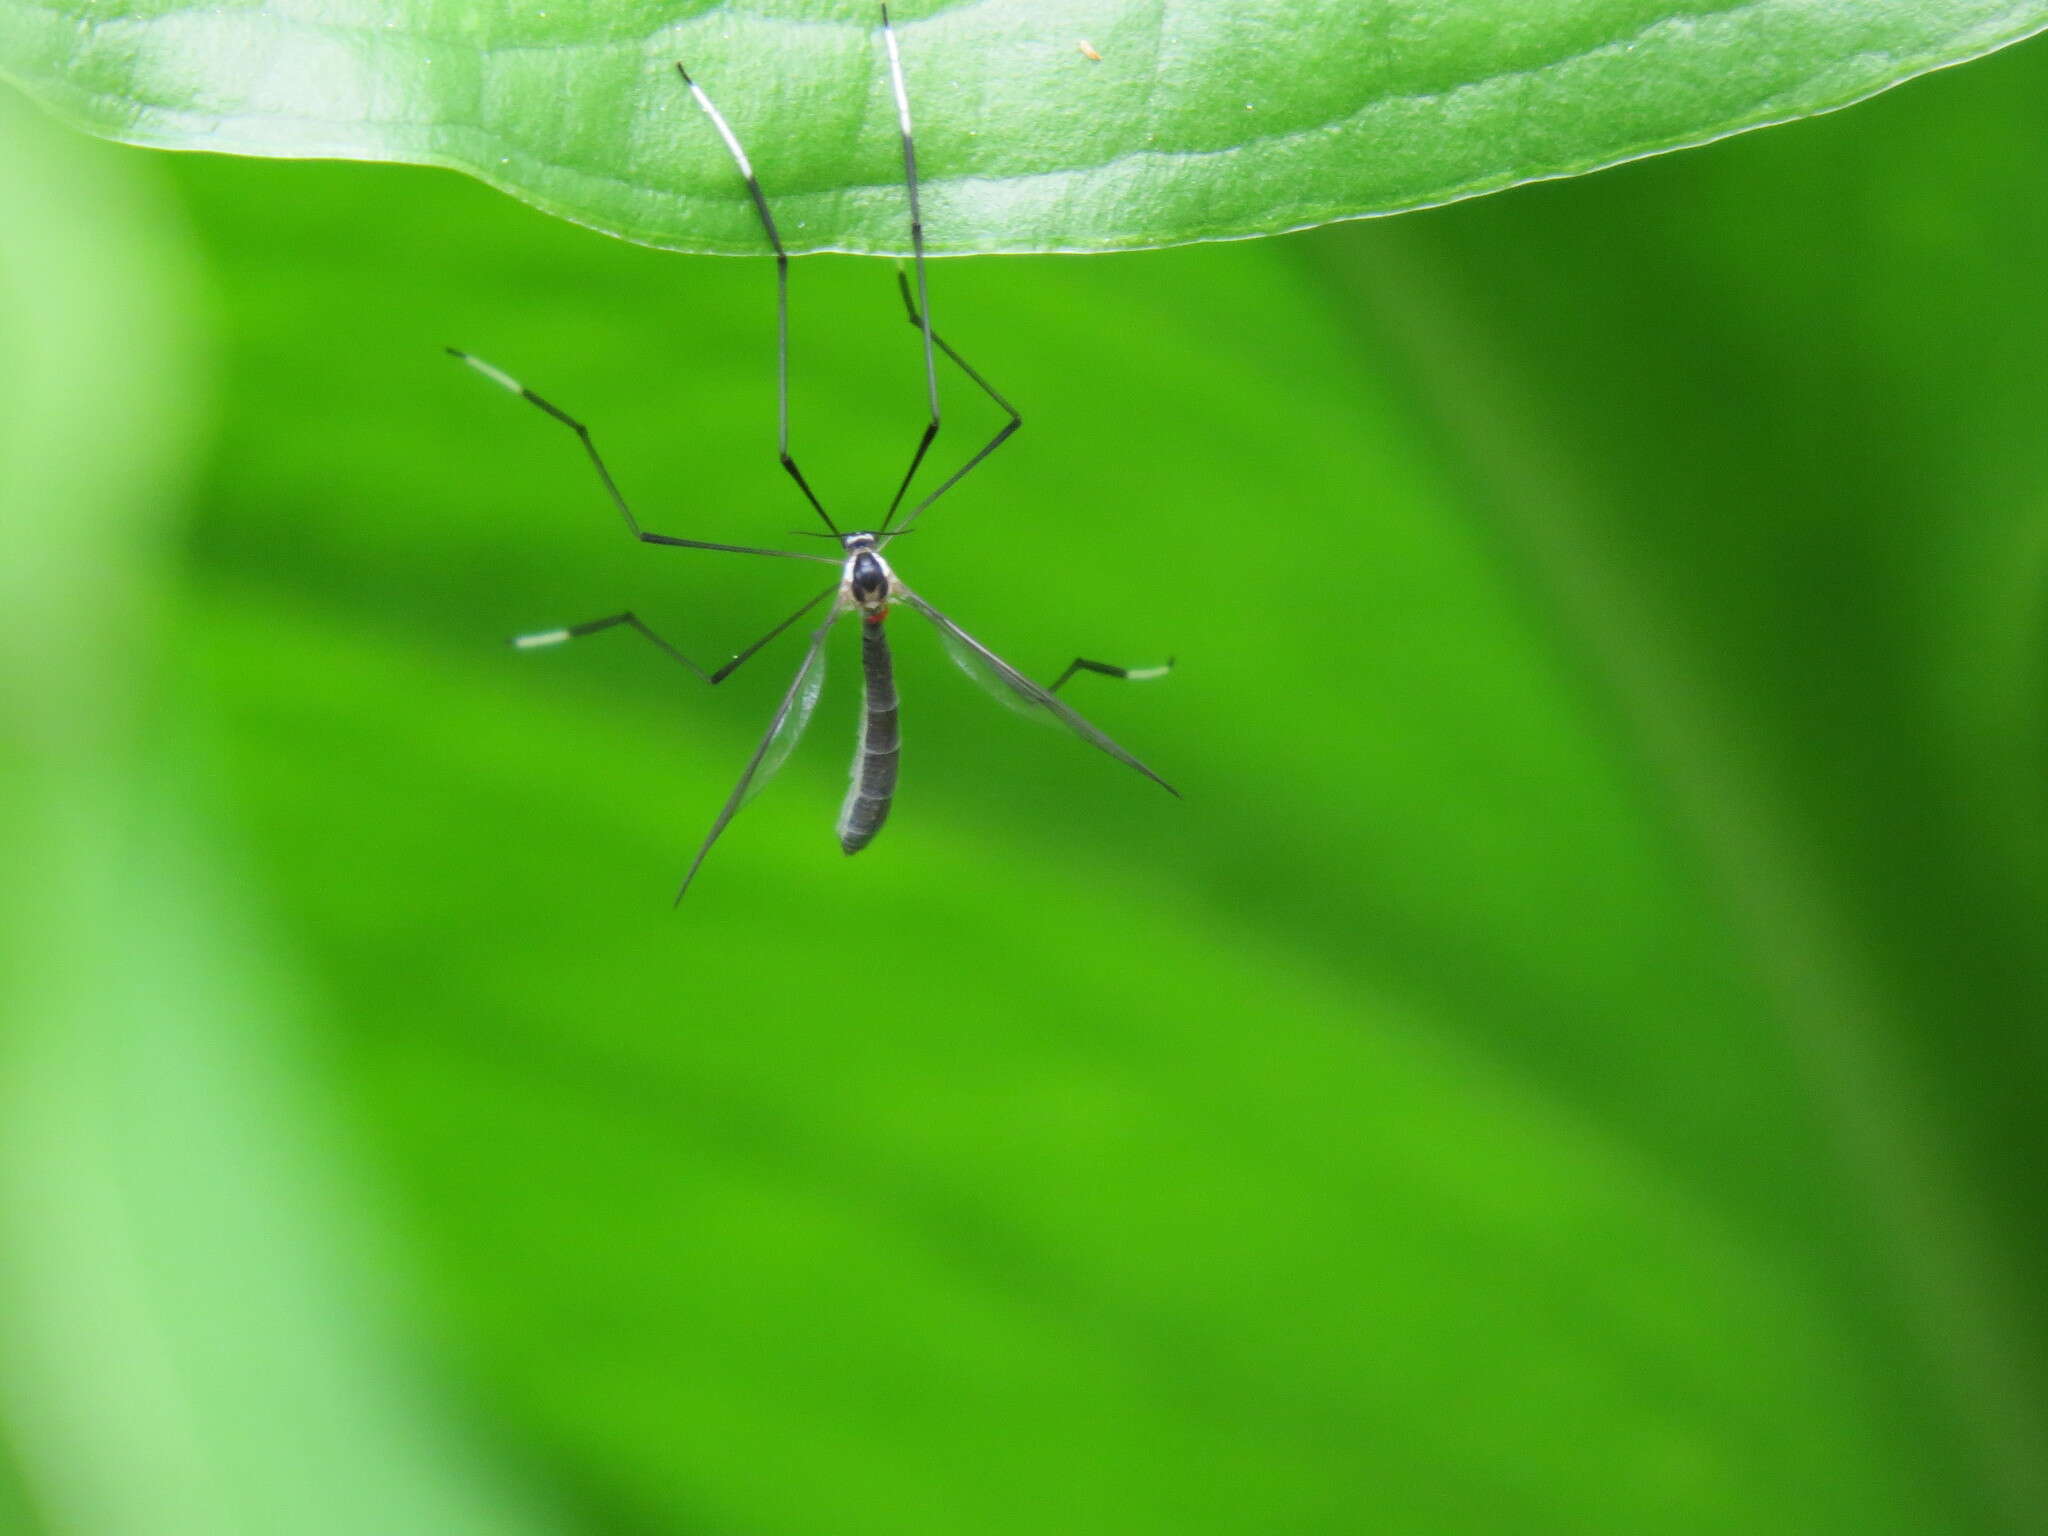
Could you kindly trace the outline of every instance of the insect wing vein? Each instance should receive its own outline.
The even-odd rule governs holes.
[[[765,733],[699,849],[676,895],[679,903],[710,850],[735,815],[785,762],[810,721],[824,684],[826,640],[845,609],[843,602],[835,602],[827,617],[811,637],[809,648]]]
[[[934,625],[954,662],[997,697],[1028,714],[1040,709],[1087,742],[1178,796],[1179,792],[1146,765],[1048,691],[1029,679],[912,591],[899,585],[898,595]]]

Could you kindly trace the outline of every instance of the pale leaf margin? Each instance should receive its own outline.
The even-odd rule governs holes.
[[[976,0],[896,8],[926,179],[928,233],[935,253],[1088,252],[1242,238],[1427,207],[1539,180],[1566,177],[1847,106],[1917,76],[1979,57],[2048,29],[2048,0],[1767,0],[1689,11],[1629,0],[1565,7],[1286,0],[1168,7],[1089,0]],[[793,250],[902,254],[908,240],[893,122],[873,13],[864,0],[738,8],[698,3],[695,15],[636,0],[585,13],[479,5],[454,23],[392,0],[327,0],[316,9],[174,6],[159,0],[0,0],[0,73],[76,127],[133,144],[250,155],[404,161],[458,169],[564,218],[655,248],[758,255],[763,243],[730,163],[672,68],[687,59],[748,144]]]

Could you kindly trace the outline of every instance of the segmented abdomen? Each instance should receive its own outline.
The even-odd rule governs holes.
[[[873,841],[888,817],[896,784],[900,758],[898,700],[894,684],[892,660],[881,620],[862,617],[863,715],[849,792],[839,817],[837,834],[846,854],[856,853]]]

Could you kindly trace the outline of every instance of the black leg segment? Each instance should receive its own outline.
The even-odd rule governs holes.
[[[608,469],[586,426],[568,413],[491,364],[457,348],[446,347],[448,353],[490,381],[521,398],[569,428],[578,437],[605,490],[634,538],[645,543],[830,563],[836,562],[812,555],[693,540],[643,530]]]
[[[1047,689],[1048,693],[1055,693],[1078,672],[1092,672],[1128,681],[1150,681],[1166,676],[1175,666],[1174,658],[1169,658],[1164,665],[1136,668],[1126,668],[1084,658],[1075,658]]]
[[[912,121],[896,38],[889,19],[887,5],[881,5],[881,25],[888,58],[891,84],[897,109],[909,211],[917,303],[912,307],[913,321],[920,327],[927,388],[928,421],[881,525],[887,530],[942,425],[934,353],[935,339],[930,322],[923,229]]]
[[[899,289],[909,322],[929,336],[931,342],[1001,409],[1009,418],[996,434],[934,490],[913,506],[900,527],[889,531],[893,534],[909,531],[916,518],[987,458],[1021,427],[1021,415],[1012,404],[940,335],[930,329],[927,314],[921,310],[911,288],[908,276],[899,268],[897,276]]]
[[[839,531],[790,453],[788,281],[789,258],[755,172],[736,135],[705,92],[678,61],[678,73],[723,140],[745,182],[776,261],[778,342],[777,361],[778,417],[778,459],[831,533]]]
[[[510,643],[516,649],[536,649],[555,645],[623,626],[640,635],[662,652],[711,685],[718,685],[773,640],[807,614],[837,589],[836,585],[815,596],[765,634],[713,671],[707,671],[670,642],[654,631],[633,612],[627,611],[572,626],[515,637]]]

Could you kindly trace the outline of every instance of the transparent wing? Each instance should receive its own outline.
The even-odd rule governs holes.
[[[840,614],[835,610],[814,634],[810,649],[767,734],[736,789],[738,799],[734,811],[750,802],[784,765],[807,728],[822,693],[826,672],[826,653],[823,641]]]
[[[932,623],[953,661],[998,699],[1021,712],[1039,718],[1051,717],[1087,742],[1178,796],[1174,787],[1049,692],[1026,677],[913,592],[898,585],[899,597]]]
[[[711,848],[736,814],[786,761],[808,725],[822,691],[825,673],[826,640],[845,609],[844,601],[835,601],[824,622],[813,634],[803,662],[782,699],[769,726],[700,847],[676,894],[679,904]]]

